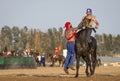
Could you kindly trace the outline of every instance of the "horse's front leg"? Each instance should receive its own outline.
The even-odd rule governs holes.
[[[87,56],[83,58],[85,60],[86,64],[86,71],[85,69],[86,76],[90,76],[89,75],[88,69],[90,65],[90,61],[88,56]]]
[[[93,69],[91,73],[92,76],[94,74],[97,61],[95,56],[92,55],[91,60],[92,58],[92,65],[91,66]],[[99,63],[98,62],[98,64],[99,64]]]
[[[87,59],[87,63],[86,74],[87,76],[91,76],[93,72],[93,68],[91,63],[92,63],[91,59],[91,55],[89,55]],[[89,75],[88,68],[90,69],[90,73]]]
[[[54,65],[54,58],[51,58],[52,64],[49,66],[53,67]]]
[[[64,66],[65,60],[63,60],[62,63],[62,68]]]
[[[60,59],[59,62],[59,68],[61,64],[61,63]]]
[[[76,58],[76,73],[75,77],[78,77],[79,73],[79,69],[80,65],[79,66],[80,56],[77,55]]]

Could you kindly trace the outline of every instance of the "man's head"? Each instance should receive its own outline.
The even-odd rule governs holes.
[[[64,27],[67,29],[68,29],[72,26],[70,22],[66,22]]]
[[[92,13],[92,9],[88,8],[86,11],[87,16],[88,15],[91,15]]]

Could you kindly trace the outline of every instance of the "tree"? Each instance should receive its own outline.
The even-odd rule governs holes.
[[[11,30],[9,26],[4,26],[3,28],[2,26],[1,33],[1,40],[2,44],[1,42],[3,49],[2,50],[6,47],[10,50],[12,47],[12,37]]]
[[[14,26],[11,31],[12,33],[12,48],[15,50],[20,50],[18,49],[22,47],[19,46],[20,41],[19,37],[20,39],[20,31],[18,27]]]
[[[64,32],[62,27],[60,27],[58,33],[60,43],[61,41],[62,46],[61,50],[66,49],[66,40]]]
[[[40,47],[41,43],[41,31],[40,33],[39,29],[35,30],[34,31],[34,45],[35,45],[34,49],[37,50],[41,53],[42,51]]]
[[[56,37],[55,33],[56,29],[54,27],[54,33],[52,29],[48,29],[48,33],[47,31],[49,39],[49,43],[50,43],[48,47],[48,52],[52,53],[53,54],[55,50],[56,46],[56,41],[55,37]]]
[[[21,48],[26,49],[26,45],[28,41],[28,29],[25,25],[25,27],[21,29],[20,34],[20,41],[23,46],[23,47]]]
[[[115,39],[113,47],[115,53],[120,53],[120,35],[117,35],[117,37]]]

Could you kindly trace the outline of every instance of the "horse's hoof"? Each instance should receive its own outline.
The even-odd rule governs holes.
[[[53,65],[50,65],[50,67],[53,67]]]
[[[88,77],[92,76],[88,73],[85,75]]]
[[[91,73],[91,76],[95,74],[93,73]]]
[[[91,76],[94,75],[94,71],[92,71],[91,74]]]
[[[87,75],[87,77],[91,77],[91,75]]]
[[[78,75],[76,75],[75,78],[78,78]]]

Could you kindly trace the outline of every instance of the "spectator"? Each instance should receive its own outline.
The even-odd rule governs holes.
[[[43,54],[41,57],[41,64],[45,67],[46,66],[45,61],[45,56]]]
[[[37,56],[38,62],[38,63],[41,67],[41,56],[39,55]]]

